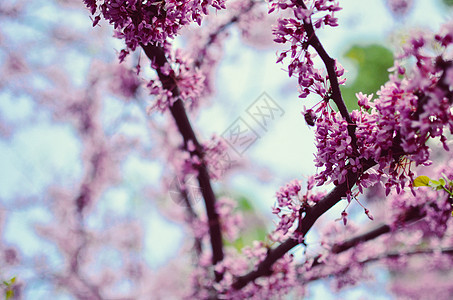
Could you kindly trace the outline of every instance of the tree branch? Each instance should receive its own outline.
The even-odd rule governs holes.
[[[345,182],[337,186],[319,202],[315,205],[307,210],[306,214],[299,224],[296,231],[303,236],[309,231],[317,219],[341,200],[357,181],[359,174],[348,170],[347,178]],[[274,262],[280,258],[290,250],[299,244],[298,240],[290,238],[277,247],[269,251],[266,257],[258,266],[255,271],[253,271],[243,276],[238,277],[233,284],[233,288],[240,289],[257,278],[263,276],[268,276],[272,274],[271,268]],[[363,172],[364,172],[376,164],[374,161],[368,160],[363,163]]]
[[[335,70],[335,60],[329,56],[327,52],[324,48],[317,36],[313,27],[312,23],[310,18],[310,22],[306,22],[304,19],[304,29],[307,35],[308,39],[308,43],[313,47],[320,57],[324,63],[329,77],[330,87],[332,91],[331,97],[338,109],[343,118],[345,119],[348,124],[348,132],[351,137],[352,141],[353,148],[357,151],[357,138],[355,134],[356,124],[352,120],[349,113],[347,108],[342,98],[341,91],[339,85],[337,76]],[[296,5],[300,5],[302,8],[307,9],[307,8],[303,0],[298,0]]]
[[[391,231],[391,225],[383,224],[362,234],[358,235],[343,242],[334,244],[331,249],[331,254],[338,254],[346,251],[358,245],[358,244],[372,240]],[[388,258],[394,258],[406,255],[433,253],[436,250],[430,249],[424,249],[407,252],[390,252],[374,257],[368,258],[357,263],[362,264]],[[403,223],[410,222],[414,222],[421,219],[426,216],[426,213],[422,211],[422,206],[415,207],[412,207],[405,212],[400,218]],[[324,264],[317,259],[321,256],[318,254],[310,268],[317,267],[322,267]],[[305,282],[310,282],[325,277],[318,275],[305,280]],[[343,273],[348,271],[349,267],[346,267],[339,272]],[[453,248],[448,248],[449,254],[453,254]]]
[[[218,215],[215,208],[216,198],[212,188],[208,171],[203,158],[204,154],[201,146],[194,132],[189,120],[182,100],[179,99],[170,107],[170,111],[184,140],[184,149],[189,152],[191,156],[197,155],[201,161],[197,177],[205,205],[208,219],[209,229],[212,251],[212,263],[214,265],[223,260],[224,255],[223,250],[223,244],[222,237]],[[175,79],[162,73],[160,69],[167,61],[164,50],[160,47],[148,44],[149,45],[141,45],[147,57],[160,68],[155,69],[164,88],[171,91],[174,97],[179,97],[180,94]],[[190,140],[195,144],[195,151],[188,151],[188,144]],[[216,280],[218,281],[222,278],[216,274]]]
[[[407,256],[423,254],[430,254],[438,252],[445,254],[448,254],[453,255],[453,247],[445,247],[447,248],[435,249],[421,249],[402,252],[391,252],[387,253],[361,261],[360,264],[364,264],[380,260],[387,258],[397,258],[403,256]]]
[[[363,265],[385,259],[393,258],[397,258],[405,256],[421,255],[426,254],[440,253],[444,254],[453,255],[453,247],[444,247],[446,248],[434,249],[431,248],[427,249],[420,249],[401,252],[396,252],[396,251],[385,253],[356,262],[360,265]],[[303,281],[303,285],[326,277],[330,275],[317,275],[312,277],[308,278]],[[344,268],[337,272],[343,274],[350,269],[350,266],[345,266]]]
[[[333,245],[331,251],[333,254],[337,254],[345,251],[359,244],[373,239],[391,231],[391,227],[387,224],[383,224],[363,234],[356,236],[341,243],[337,243]]]
[[[391,226],[388,224],[383,224],[369,231],[362,234],[356,236],[341,243],[337,243],[332,246],[332,253],[337,254],[345,251],[359,244],[373,239],[378,237],[391,231]],[[406,223],[416,221],[422,219],[426,214],[424,211],[423,213],[421,205],[416,207],[412,207],[400,218],[402,223]]]
[[[358,173],[354,173],[348,169],[345,182],[337,186],[317,204],[307,210],[306,214],[300,222],[296,231],[304,237],[319,217],[331,208],[345,196],[347,191],[352,189],[360,175],[372,167],[377,164],[373,159],[361,160],[362,170]],[[255,270],[237,278],[232,285],[234,289],[240,289],[261,276],[268,276],[272,274],[271,266],[276,261],[299,243],[296,239],[290,238],[275,248],[270,250],[264,260],[260,263]],[[329,57],[316,36],[311,23],[304,23],[305,29],[311,38],[310,43],[316,50],[323,59],[330,75],[333,71],[333,74],[328,76],[332,86],[338,87],[335,98],[339,103],[337,104],[341,113],[346,120],[350,120],[349,114],[343,101],[334,69],[334,60]],[[391,152],[395,162],[403,155],[406,154],[401,147],[401,139],[400,134],[398,131],[394,138],[390,149],[382,152],[381,156],[386,156]],[[440,61],[445,68],[440,80],[439,81],[439,87],[445,89],[445,82],[446,70],[453,63]],[[407,216],[403,216],[403,221],[407,221],[417,217],[418,208],[414,208],[414,211],[409,211]],[[338,246],[346,250],[361,242],[361,238],[357,238],[356,240],[350,241],[348,245]],[[386,232],[387,228],[383,227],[370,234],[367,238],[375,237]],[[419,116],[424,111],[424,107],[420,106],[413,115]],[[298,0],[298,4],[305,8],[306,7],[302,0]],[[351,128],[355,131],[355,124],[353,124]],[[446,95],[451,96],[453,92],[450,92]]]

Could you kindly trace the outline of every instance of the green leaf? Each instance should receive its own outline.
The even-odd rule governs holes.
[[[438,181],[431,179],[431,181],[429,185],[430,186],[434,189],[437,190],[443,190],[444,188],[444,186],[440,180]]]
[[[448,6],[453,6],[453,0],[442,0],[443,3]]]
[[[429,177],[425,176],[421,175],[423,176],[418,176],[414,181],[414,185],[415,187],[426,186],[430,186],[430,184],[429,184],[431,180]]]
[[[240,196],[238,200],[238,207],[240,211],[245,212],[249,212],[254,211],[254,209],[252,203],[246,197],[242,196]]]
[[[438,181],[431,179],[431,185],[429,186],[433,186],[433,187],[441,185],[442,184]]]
[[[256,240],[260,241],[264,240],[267,234],[267,232],[266,228],[262,227],[257,227],[250,229],[250,228],[243,232],[241,233],[243,233],[239,238],[232,242],[224,241],[225,245],[232,246],[238,250],[239,251],[240,251],[247,245],[251,245],[253,241],[257,241]]]
[[[347,80],[345,85],[340,86],[343,98],[347,107],[349,110],[358,109],[357,99],[355,95],[356,93],[361,92],[368,94],[376,93],[384,83],[388,81],[388,69],[393,66],[393,56],[392,51],[383,46],[377,44],[365,45],[355,45],[348,49],[343,57],[353,62],[357,67],[357,75],[354,81]]]
[[[6,290],[6,294],[5,292],[6,296],[5,294],[7,300],[12,298],[13,296],[14,298],[14,291],[10,289]]]

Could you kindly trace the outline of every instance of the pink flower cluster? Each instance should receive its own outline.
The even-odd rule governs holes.
[[[230,198],[226,197],[221,197],[216,204],[216,210],[219,216],[220,223],[221,225],[221,229],[224,234],[226,239],[232,242],[238,238],[239,232],[243,223],[242,216],[243,215],[236,211],[237,202]]]
[[[359,226],[350,221],[346,227],[338,223],[331,223],[321,231],[321,245],[324,249],[315,256],[306,260],[300,273],[300,280],[307,282],[321,278],[333,277],[335,286],[338,289],[357,284],[367,278],[366,262],[379,261],[389,267],[392,273],[396,273],[398,278],[413,278],[413,273],[423,273],[430,286],[450,288],[451,284],[444,283],[438,284],[435,277],[444,277],[444,270],[451,268],[452,262],[451,251],[453,243],[452,235],[451,198],[444,190],[436,190],[425,186],[417,188],[417,198],[407,189],[400,193],[392,192],[387,198],[385,211],[388,213],[385,219],[390,228],[390,233],[368,240],[366,233],[371,233],[365,224]],[[420,297],[414,291],[423,292],[416,287],[412,286],[405,280],[392,281],[393,292],[401,296]],[[434,168],[422,168],[430,177],[441,176],[447,181],[453,180],[452,168],[453,164],[450,160],[445,166]],[[351,241],[357,240],[359,236],[362,241],[352,247],[340,251],[341,247]],[[435,290],[435,295],[446,294]],[[445,254],[441,253],[443,248],[448,250]]]
[[[329,179],[336,184],[340,184],[345,181],[348,170],[347,165],[353,167],[356,171],[361,169],[360,160],[354,158],[354,151],[351,144],[352,138],[348,135],[347,123],[338,112],[329,112],[326,108],[317,119],[315,137],[316,145],[318,150],[315,156],[315,166],[325,168],[315,176],[318,185],[329,183]]]
[[[219,198],[215,205],[216,211],[219,217],[220,226],[223,234],[226,239],[230,242],[234,242],[238,238],[240,230],[243,228],[243,216],[237,209],[237,202],[231,198],[223,196]],[[201,215],[199,219],[195,219],[191,224],[192,230],[197,238],[203,239],[204,238],[208,238],[209,230],[209,226],[208,221],[205,215]]]
[[[345,181],[348,170],[360,173],[363,162],[371,159],[379,165],[376,169],[360,176],[358,183],[359,190],[377,182],[386,177],[387,195],[393,186],[399,191],[412,182],[414,174],[411,170],[411,165],[424,165],[429,164],[430,155],[427,143],[428,139],[437,138],[444,144],[444,148],[448,150],[444,128],[449,128],[453,132],[452,94],[450,90],[453,83],[449,77],[452,71],[452,63],[448,61],[449,46],[452,41],[451,37],[453,32],[450,27],[444,27],[436,37],[429,40],[427,36],[415,35],[409,42],[399,60],[411,57],[415,57],[415,64],[409,73],[397,62],[395,63],[394,72],[390,77],[390,81],[377,92],[377,98],[372,101],[372,96],[357,94],[358,103],[362,110],[351,112],[351,119],[357,125],[355,133],[357,140],[357,150],[353,146],[347,128],[348,124],[338,113],[328,112],[326,106],[322,106],[321,116],[317,118],[316,140],[318,151],[315,158],[316,166],[322,168],[316,178],[320,185],[328,181],[339,184]],[[438,40],[443,45],[441,55],[429,55],[427,47]]]
[[[312,37],[307,34],[304,23],[311,24],[312,18],[317,15],[321,15],[313,24],[314,28],[319,28],[324,25],[333,26],[337,26],[337,18],[333,17],[335,12],[341,10],[337,2],[324,0],[310,1],[311,7],[304,8],[299,1],[294,0],[288,1],[284,1],[271,2],[271,8],[269,14],[276,9],[280,9],[284,10],[289,8],[294,11],[295,18],[289,18],[279,19],[277,26],[272,30],[275,37],[274,41],[278,43],[291,43],[291,49],[282,51],[276,63],[281,62],[290,54],[291,60],[288,66],[288,73],[290,77],[294,75],[298,78],[298,82],[300,86],[300,98],[305,98],[311,93],[317,94],[324,98],[328,98],[329,89],[328,84],[328,75],[324,74],[323,71],[314,67],[313,59],[316,55],[307,51],[310,41]],[[336,64],[336,75],[339,77],[343,75],[344,69],[338,64]],[[344,83],[346,79],[341,79],[340,84]]]
[[[453,119],[451,109],[451,96],[450,88],[453,84],[453,73],[449,59],[450,51],[449,46],[452,42],[452,24],[446,24],[435,37],[421,34],[414,35],[407,44],[399,60],[414,57],[416,62],[409,74],[397,61],[389,82],[377,94],[378,98],[372,101],[372,97],[358,93],[358,102],[362,109],[351,113],[351,120],[356,124],[355,137],[349,129],[351,125],[338,113],[331,111],[328,103],[332,92],[328,75],[323,71],[314,67],[314,54],[308,51],[311,44],[318,51],[313,31],[323,25],[336,26],[335,12],[341,9],[334,1],[279,1],[271,3],[271,10],[291,8],[294,12],[294,18],[279,19],[278,24],[274,31],[276,43],[291,42],[291,48],[281,53],[277,62],[281,62],[290,54],[291,60],[288,66],[289,75],[298,77],[301,99],[312,93],[320,96],[323,100],[317,110],[308,109],[305,116],[311,124],[316,123],[316,140],[318,151],[315,157],[316,166],[322,170],[315,177],[319,186],[326,183],[342,184],[346,179],[346,174],[350,171],[361,174],[357,183],[360,191],[386,177],[387,194],[393,186],[401,191],[413,178],[411,165],[429,164],[429,152],[426,143],[429,139],[439,137],[447,149],[443,127],[448,126],[453,132]],[[364,161],[375,161],[378,165],[377,169],[363,174],[363,165]],[[436,56],[426,48],[433,43],[441,43],[442,54]],[[345,72],[337,61],[335,67],[335,75],[340,78]],[[339,84],[344,83],[345,79],[340,79]],[[321,15],[315,21],[313,17]]]
[[[213,135],[209,141],[210,142],[203,143],[204,159],[206,165],[209,171],[210,177],[211,179],[216,180],[222,178],[225,172],[232,167],[233,161],[232,161],[228,152],[228,146],[224,140],[216,135]]]
[[[324,195],[323,193],[312,194],[311,190],[314,186],[315,180],[313,177],[309,177],[307,184],[307,190],[304,195],[301,191],[302,189],[300,180],[294,180],[288,183],[278,191],[276,193],[277,203],[273,209],[273,213],[278,216],[279,220],[275,230],[269,237],[274,241],[281,242],[290,236],[298,239],[303,243],[303,237],[299,237],[298,233],[296,232],[297,222],[301,217],[307,207],[310,207],[321,200]]]
[[[91,0],[83,0],[93,16],[97,14],[93,22],[93,27],[100,21],[101,16],[114,26],[115,32],[115,36],[125,40],[127,48],[122,50],[120,54],[120,60],[123,60],[129,51],[133,51],[141,44],[146,45],[151,42],[163,44],[168,38],[173,38],[179,31],[184,26],[194,22],[200,25],[203,15],[207,15],[209,7],[213,7],[217,9],[225,9],[225,0],[208,0],[198,1],[194,0],[184,1],[173,0],[161,1],[157,0],[149,1],[125,0],[105,0],[101,1]]]
[[[137,93],[139,88],[142,83],[138,76],[133,70],[129,69],[122,65],[118,65],[118,66],[114,71],[112,81],[110,85],[113,92],[117,95],[127,100],[129,100],[134,97]]]
[[[241,254],[233,250],[228,253],[227,257],[215,267],[216,271],[223,274],[223,278],[221,282],[214,284],[222,299],[278,299],[290,291],[297,291],[298,282],[297,277],[297,272],[293,255],[287,254],[273,264],[270,276],[258,278],[240,290],[236,290],[231,287],[235,277],[241,276],[247,270],[251,267],[258,265],[266,256],[268,249],[262,242],[255,241],[252,246],[244,248]],[[302,291],[305,289],[301,287]]]
[[[276,0],[270,1],[270,8],[269,13],[271,13],[277,9],[281,9],[284,10],[289,8],[292,9],[297,20],[308,23],[312,22],[312,17],[316,16],[317,18],[313,24],[315,28],[320,28],[326,25],[334,27],[338,26],[337,19],[334,15],[335,12],[341,10],[338,1],[332,0],[312,0],[308,1],[294,0]],[[304,2],[310,3],[308,5],[302,3]]]
[[[387,5],[390,10],[395,16],[400,17],[406,15],[413,6],[413,0],[387,0]]]
[[[420,215],[424,215],[423,219],[417,222],[417,226],[425,235],[441,237],[447,229],[447,221],[451,218],[452,206],[452,200],[450,195],[444,190],[435,190],[430,187],[417,187],[417,197],[406,191],[399,194],[394,193],[390,195],[387,205],[387,210],[391,212],[390,217],[390,223],[394,229],[406,224],[404,218],[407,218],[407,214],[416,209]],[[434,168],[431,170],[422,169],[428,171],[429,175],[437,179],[441,177],[448,182],[453,180],[453,162],[449,161],[446,165]]]
[[[361,244],[345,252],[337,254],[332,252],[332,247],[337,243],[341,243],[346,238],[352,236],[358,232],[360,227],[352,222],[348,223],[348,226],[343,226],[343,223],[334,222],[326,226],[321,233],[321,243],[322,249],[318,255],[314,257],[307,258],[300,271],[300,282],[309,282],[316,279],[328,277],[332,279],[332,286],[334,290],[339,290],[348,286],[354,285],[367,279],[366,269],[364,265],[358,261],[364,257],[370,256],[380,252],[383,247],[376,246],[363,248]]]
[[[285,295],[292,291],[297,295],[297,293],[303,294],[304,287],[298,286],[297,270],[295,266],[294,258],[292,254],[286,254],[272,265],[272,274],[267,277],[262,277],[257,279],[239,291],[230,291],[229,299],[280,299]],[[254,259],[256,254],[253,252],[246,256],[250,259]]]
[[[268,245],[262,242],[255,241],[252,246],[248,246],[242,249],[241,254],[231,247],[227,249],[225,258],[214,267],[215,271],[222,276],[222,280],[217,283],[211,277],[210,259],[209,255],[204,255],[200,261],[200,266],[193,274],[193,287],[195,291],[192,295],[201,298],[209,298],[208,290],[215,289],[222,299],[262,299],[277,298],[287,294],[290,290],[301,294],[305,293],[305,287],[298,282],[299,270],[292,254],[286,254],[272,265],[269,276],[259,278],[239,290],[232,288],[233,283],[237,277],[241,276],[252,268],[256,268],[266,257],[270,249]],[[307,181],[308,190],[305,194],[301,193],[301,182],[297,180],[290,181],[276,193],[277,203],[274,212],[280,217],[280,223],[275,231],[271,236],[272,241],[283,241],[284,235],[298,238],[295,232],[294,233],[296,221],[303,212],[305,205],[312,206],[322,198],[323,194],[310,195],[310,190],[315,186],[315,180],[311,177]],[[227,198],[221,198],[216,206],[222,230],[230,240],[234,240],[242,221],[233,214],[234,202]],[[202,227],[207,228],[207,223]],[[202,231],[207,235],[207,230]]]
[[[395,229],[406,224],[404,217],[413,210],[418,209],[421,215],[424,215],[423,219],[417,224],[417,228],[421,229],[426,235],[442,236],[447,228],[447,221],[451,216],[452,207],[447,194],[442,191],[434,191],[427,188],[419,188],[417,191],[417,197],[415,197],[409,192],[404,192],[399,195],[395,195],[389,199],[388,209],[391,213],[392,228]]]
[[[198,268],[193,272],[191,277],[192,283],[192,291],[191,298],[204,299],[210,298],[210,291],[219,295],[219,299],[269,299],[269,297],[278,297],[286,294],[297,285],[297,271],[294,260],[292,255],[288,254],[284,256],[273,264],[271,272],[267,277],[259,278],[245,287],[239,290],[232,288],[233,283],[236,278],[246,273],[250,268],[254,268],[266,258],[269,248],[266,244],[262,242],[254,241],[252,245],[244,247],[240,254],[235,247],[226,247],[225,256],[223,260],[214,266],[215,273],[222,275],[222,280],[216,283],[212,276],[212,269],[210,253],[204,252],[199,261]],[[231,199],[222,196],[216,206],[221,224],[222,230],[230,241],[234,240],[239,229],[241,221],[233,211],[235,208],[235,202]],[[200,222],[197,226],[203,225],[205,237],[207,237],[207,220]],[[232,228],[237,229],[232,232]],[[196,229],[201,232],[200,228]]]
[[[160,71],[163,75],[174,79],[176,86],[171,90],[164,88],[161,79],[151,80],[150,81],[147,86],[150,90],[150,94],[156,96],[154,100],[155,102],[149,109],[148,111],[157,110],[163,113],[179,99],[183,100],[186,103],[188,103],[190,108],[195,108],[202,93],[205,86],[204,83],[205,78],[200,70],[192,67],[192,59],[185,55],[178,49],[173,53],[169,54],[168,61],[164,66],[160,67],[153,64],[153,68]],[[174,93],[176,88],[180,97],[175,97]]]

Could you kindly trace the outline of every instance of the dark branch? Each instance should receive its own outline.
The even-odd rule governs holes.
[[[358,174],[348,170],[345,182],[337,186],[317,204],[307,210],[296,231],[303,236],[309,231],[318,218],[346,196],[346,192],[351,189],[356,183],[360,175],[377,164],[374,160],[362,160],[360,164],[364,167]],[[335,71],[335,62],[327,53],[314,32],[313,27],[311,23],[304,23],[304,28],[309,38],[309,42],[315,49],[321,57],[325,64],[328,72],[333,94],[332,97],[337,105],[342,115],[349,124],[348,129],[351,138],[356,142],[355,131],[355,125],[352,121],[345,105],[342,99]],[[265,259],[259,264],[255,270],[245,275],[238,277],[233,284],[233,288],[240,289],[261,276],[268,276],[272,274],[271,266],[276,261],[298,244],[297,240],[290,238],[277,247],[269,251]],[[388,232],[387,224],[381,227],[376,229],[365,236],[357,237],[346,242],[346,244],[337,246],[337,253],[344,251],[367,239],[371,239]],[[453,93],[446,82],[446,71],[453,65],[453,61],[445,61],[439,56],[437,63],[443,68],[443,72],[436,86],[444,91],[451,104],[453,101]],[[401,146],[401,137],[399,132],[396,132],[391,148],[381,154],[384,157],[391,153],[391,154],[396,163],[402,155],[409,154],[404,152]],[[424,215],[420,207],[414,207],[401,216],[401,221],[402,224],[422,218]],[[420,114],[424,112],[424,105],[418,107],[414,113],[414,117],[419,118]],[[298,0],[297,4],[306,9],[306,7],[302,0]],[[419,101],[427,101],[422,99],[429,96],[419,96]]]
[[[383,224],[365,233],[352,238],[345,241],[341,243],[334,244],[332,247],[331,251],[333,254],[337,254],[345,251],[359,244],[373,239],[391,231],[391,227],[389,225]]]
[[[317,204],[309,209],[304,217],[299,224],[297,231],[304,236],[311,228],[317,219],[331,208],[344,197],[345,197],[348,190],[356,183],[359,174],[349,171],[345,182],[336,187]],[[290,238],[275,248],[270,250],[265,258],[258,266],[256,270],[237,278],[232,287],[239,290],[257,278],[263,276],[268,276],[272,274],[271,268],[275,261],[276,261],[294,247],[300,243],[296,239]],[[375,161],[365,161],[363,164],[364,167],[363,172],[375,165]]]
[[[178,99],[169,109],[184,140],[184,148],[188,151],[188,144],[191,139],[195,146],[195,150],[190,152],[191,156],[197,155],[201,160],[197,179],[204,199],[209,225],[209,230],[213,256],[212,261],[214,265],[223,260],[223,244],[221,231],[219,221],[219,217],[215,208],[216,198],[212,188],[209,175],[203,158],[204,154],[201,146],[194,132],[189,120],[182,100]],[[167,61],[164,50],[160,47],[148,44],[149,45],[141,45],[148,58],[155,63],[158,67],[162,67]],[[164,88],[172,92],[174,97],[179,97],[180,94],[175,79],[162,73],[159,68],[156,71]],[[216,276],[216,280],[220,280],[220,276]]]
[[[197,214],[194,210],[188,194],[186,189],[179,188],[179,192],[183,198],[184,204],[187,209],[187,220],[189,224],[193,224],[195,220],[198,220],[199,218]],[[202,242],[201,238],[197,237],[195,237],[194,242],[194,248],[196,255],[200,256],[202,253]]]
[[[453,255],[453,247],[445,247],[447,248],[435,249],[421,249],[406,251],[398,252],[394,251],[386,253],[376,256],[365,259],[357,262],[360,265],[364,265],[370,263],[379,261],[385,259],[395,259],[400,257],[404,257],[416,255],[423,255],[427,254],[440,253],[444,254]],[[308,278],[304,279],[303,282],[305,284],[330,276],[330,274],[326,275],[318,275]],[[338,274],[343,274],[347,272],[350,268],[350,266],[346,266],[342,269],[336,272],[340,273]]]
[[[352,120],[342,97],[340,88],[335,70],[335,60],[329,56],[327,52],[324,48],[317,36],[313,27],[311,20],[308,22],[304,21],[304,29],[307,35],[308,39],[308,43],[313,47],[320,57],[324,63],[329,77],[330,87],[332,92],[331,97],[338,109],[343,118],[345,119],[348,124],[348,132],[351,137],[352,141],[353,148],[357,151],[357,138],[355,134],[356,124]],[[307,8],[303,0],[300,0],[296,3],[305,9]]]
[[[437,253],[439,252],[445,254],[453,255],[453,247],[446,247],[448,248],[434,249],[421,249],[409,251],[399,252],[391,252],[387,253],[361,261],[360,264],[364,264],[384,259],[389,258],[396,258],[404,256],[408,256],[424,254],[428,254]]]
[[[369,231],[362,234],[356,236],[341,243],[334,244],[332,247],[332,253],[337,254],[345,251],[359,244],[373,239],[378,237],[391,231],[391,226],[387,224],[383,224]],[[425,216],[421,206],[411,207],[404,215],[400,216],[399,224],[403,224],[408,224],[407,223],[419,220]]]
[[[360,244],[374,239],[384,234],[389,233],[392,229],[391,225],[383,224],[373,229],[362,234],[358,235],[343,242],[334,244],[331,249],[331,254],[338,254],[346,251]],[[416,221],[421,219],[426,216],[426,213],[422,211],[423,206],[418,206],[416,207],[412,207],[399,217],[398,224],[404,224]],[[316,267],[323,266],[323,263],[319,262],[318,258],[321,256],[317,255],[311,267]]]

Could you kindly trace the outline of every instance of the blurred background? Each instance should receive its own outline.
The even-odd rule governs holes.
[[[71,258],[82,259],[79,252],[90,239],[97,241],[90,260],[96,262],[90,272],[100,278],[98,282],[115,282],[113,278],[128,264],[139,264],[151,277],[172,266],[188,246],[187,229],[184,225],[184,207],[172,200],[162,180],[172,181],[168,143],[160,141],[168,125],[168,114],[145,113],[153,99],[143,86],[130,96],[119,93],[114,86],[118,77],[117,54],[122,48],[122,42],[113,38],[111,27],[106,22],[94,28],[88,12],[81,1],[69,0],[39,1],[1,0],[0,5],[0,148],[0,279],[8,283],[14,276],[23,299],[75,299],[84,282],[82,274],[78,280],[67,276]],[[220,136],[240,117],[251,126],[259,137],[244,153],[230,152],[236,166],[214,183],[216,194],[236,199],[243,214],[253,221],[240,239],[233,243],[238,249],[256,239],[263,240],[273,225],[272,207],[275,201],[275,192],[292,179],[304,180],[316,172],[313,161],[314,146],[313,129],[307,126],[301,112],[317,103],[320,98],[298,99],[297,80],[288,77],[283,64],[275,64],[278,48],[272,41],[270,21],[263,21],[263,26],[246,34],[241,26],[228,28],[220,62],[213,75],[215,92],[191,118],[201,140],[209,140],[212,134]],[[452,1],[375,1],[344,0],[339,3],[344,9],[337,13],[340,26],[317,31],[319,37],[330,55],[345,67],[347,82],[341,91],[349,109],[356,109],[355,92],[375,93],[388,78],[387,71],[393,64],[393,54],[412,31],[426,29],[437,30],[442,23],[451,18]],[[354,299],[391,297],[384,288],[389,274],[377,266],[375,280],[333,294],[326,288],[328,281],[311,285],[309,299]],[[262,98],[263,92],[283,111],[263,128],[247,113],[247,109]],[[345,204],[340,204],[320,220],[321,225],[338,218]],[[316,253],[317,230],[312,230],[307,239],[311,245],[306,251]],[[357,223],[371,222],[361,213],[352,207],[350,213]],[[114,288],[127,294],[134,284],[120,281]],[[133,69],[140,53],[131,56],[122,66]],[[143,63],[141,77],[145,82],[154,76]],[[74,199],[88,207],[82,215],[72,204]],[[115,243],[128,251],[129,260],[126,264]],[[184,48],[189,43],[183,37],[175,40],[174,45]],[[204,212],[202,202],[194,200],[194,210]],[[91,129],[83,128],[82,118],[90,118]],[[115,235],[128,236],[121,241],[114,240]],[[293,250],[296,255],[303,253],[301,248]]]

